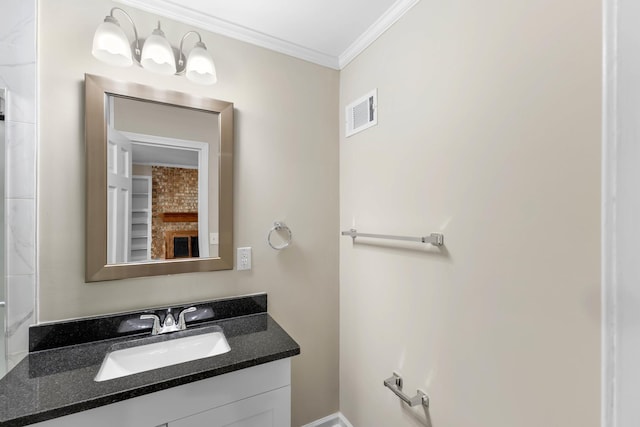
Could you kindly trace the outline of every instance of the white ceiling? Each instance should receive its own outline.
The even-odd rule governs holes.
[[[213,32],[241,40],[335,69],[341,69],[385,31],[419,0],[223,0],[117,0],[121,3],[164,16]]]
[[[132,143],[132,164],[178,167],[194,169],[198,169],[198,152],[193,150],[171,148],[158,145],[148,144],[140,144]]]

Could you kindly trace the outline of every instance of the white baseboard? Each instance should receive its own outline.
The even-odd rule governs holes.
[[[339,412],[302,426],[303,427],[353,427],[353,425]]]

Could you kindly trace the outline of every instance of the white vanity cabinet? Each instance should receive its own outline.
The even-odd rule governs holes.
[[[166,427],[277,427],[290,425],[290,387],[285,387],[235,402],[172,422],[168,423]]]
[[[187,384],[51,420],[33,425],[39,427],[222,427],[290,427],[291,394],[290,389],[290,359],[287,358]]]

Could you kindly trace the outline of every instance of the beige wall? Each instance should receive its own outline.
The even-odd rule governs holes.
[[[597,0],[527,1],[423,0],[341,73],[341,107],[376,87],[379,91],[379,125],[340,142],[340,195],[341,229],[356,226],[361,232],[420,235],[436,231],[444,232],[446,247],[440,251],[416,245],[373,242],[353,245],[349,237],[340,240],[341,320],[340,370],[341,409],[356,427],[424,426],[425,413],[419,409],[407,410],[381,382],[397,369],[404,377],[407,394],[421,387],[431,396],[430,418],[433,426],[478,427],[598,426],[600,422],[600,290],[599,286],[600,218],[601,3]]]
[[[49,321],[264,291],[269,294],[269,312],[301,345],[303,354],[293,359],[293,425],[299,425],[338,410],[338,174],[330,172],[338,169],[337,122],[339,73],[257,47],[205,32],[202,37],[215,58],[220,82],[210,87],[196,86],[184,78],[155,75],[137,67],[122,69],[103,65],[90,55],[93,32],[115,4],[108,1],[59,0],[39,2],[39,48],[40,122],[38,198],[39,279],[38,306],[40,321]],[[229,271],[146,278],[89,284],[84,283],[84,213],[85,193],[83,83],[84,72],[232,101],[236,107],[235,143],[235,246],[253,246],[253,270],[248,272]],[[275,220],[283,220],[294,230],[294,246],[278,253],[267,246],[266,235]],[[150,34],[157,17],[128,8],[143,35]],[[162,18],[163,30],[174,43],[188,30],[187,26]]]
[[[218,115],[210,112],[151,102],[143,102],[134,99],[121,97],[112,97],[114,104],[114,128],[124,131],[180,139],[205,142],[210,143],[212,152],[217,153],[219,140],[218,135]]]

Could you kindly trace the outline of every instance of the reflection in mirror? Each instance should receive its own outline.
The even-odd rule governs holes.
[[[5,235],[4,233],[5,213],[5,133],[6,135],[5,123],[6,89],[0,87],[0,378],[6,374],[7,366],[6,326],[7,322],[6,316],[5,265]]]
[[[154,262],[177,258],[205,258],[218,256],[218,239],[217,170],[219,146],[217,113],[208,112],[114,96],[109,96],[107,139],[108,199],[107,264],[142,262]]]
[[[233,263],[233,103],[135,84],[113,81],[102,77],[85,75],[85,106],[87,169],[87,238],[86,281],[96,281],[176,273],[232,269]]]

